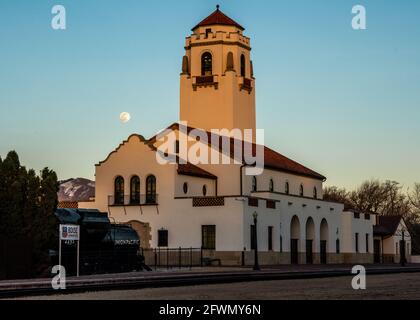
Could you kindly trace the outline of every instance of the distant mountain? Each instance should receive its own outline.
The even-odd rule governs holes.
[[[58,196],[58,202],[74,202],[87,201],[91,198],[95,196],[95,182],[88,179],[80,178],[71,179],[60,181]]]

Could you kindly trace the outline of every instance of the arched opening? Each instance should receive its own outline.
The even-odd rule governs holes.
[[[290,187],[289,182],[286,182],[285,185],[285,194],[287,194],[287,196],[290,192]]]
[[[213,74],[212,71],[212,57],[211,53],[207,52],[204,52],[201,58],[201,72],[202,76],[209,76]]]
[[[315,186],[313,190],[313,195],[314,199],[317,199],[318,198],[318,194],[317,189]]]
[[[240,60],[240,67],[241,77],[245,77],[246,75],[246,59],[244,54],[242,54]]]
[[[153,175],[151,175],[147,177],[146,182],[146,203],[149,204],[155,204],[157,203],[156,190],[156,177]]]
[[[297,216],[294,216],[291,221],[290,230],[291,239],[290,241],[290,245],[291,263],[294,264],[298,264],[299,262],[299,250],[300,230],[300,224],[299,220]]]
[[[270,179],[269,187],[269,191],[272,192],[274,192],[274,183],[273,179]]]
[[[306,263],[308,264],[312,264],[313,262],[314,243],[315,237],[315,225],[313,219],[309,217],[306,223]]]
[[[325,219],[323,219],[320,226],[320,258],[321,264],[327,264],[327,257],[328,239],[328,233],[329,233],[327,220]]]
[[[140,247],[144,249],[148,249],[151,248],[150,242],[152,238],[151,233],[151,228],[149,223],[146,223],[138,221],[131,221],[127,223],[135,230],[139,237],[140,241]]]
[[[124,203],[124,178],[120,176],[118,176],[115,178],[114,185],[114,204],[119,205],[123,205]]]
[[[202,190],[203,196],[207,196],[207,185],[203,185]]]
[[[130,185],[130,204],[140,204],[140,179],[138,176],[134,176],[131,178]]]
[[[256,192],[257,190],[257,179],[254,175],[252,179],[252,192]]]
[[[300,189],[299,193],[302,198],[304,195],[304,189],[303,184],[300,185]]]
[[[187,194],[188,192],[188,183],[186,182],[184,182],[183,186],[183,190],[184,194]]]

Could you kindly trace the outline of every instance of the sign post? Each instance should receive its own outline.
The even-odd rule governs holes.
[[[77,241],[77,277],[79,277],[79,272],[80,250],[80,227],[77,225],[60,225],[59,234],[59,264],[61,267],[62,255],[62,246],[61,242],[64,241]]]

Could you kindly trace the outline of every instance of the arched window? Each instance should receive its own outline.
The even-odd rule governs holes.
[[[140,204],[140,179],[138,176],[134,176],[131,178],[130,185],[130,204]]]
[[[146,182],[146,203],[149,204],[154,204],[157,202],[156,191],[156,179],[154,175],[151,175],[147,177]]]
[[[114,185],[114,204],[121,205],[125,204],[124,203],[124,178],[120,176],[119,176],[115,178]]]
[[[203,196],[206,196],[207,194],[207,186],[205,185],[203,185],[202,192],[203,192]]]
[[[252,192],[256,192],[257,190],[257,179],[254,175],[252,179]]]
[[[289,195],[288,194],[290,193],[290,189],[289,182],[286,182],[285,185],[285,194]]]
[[[184,182],[183,186],[183,190],[184,194],[187,194],[188,192],[188,183],[186,182]]]
[[[318,198],[317,189],[315,186],[313,190],[313,195],[314,199],[317,199]]]
[[[303,198],[304,194],[304,188],[302,183],[300,186],[300,194],[299,192],[300,196],[302,196]]]
[[[274,192],[274,183],[273,179],[270,179],[269,187],[269,191],[272,192]]]
[[[242,54],[240,60],[240,67],[241,77],[245,77],[246,75],[246,59],[244,54]]]
[[[212,57],[211,53],[208,52],[204,52],[201,58],[201,66],[202,76],[208,76],[212,75]]]

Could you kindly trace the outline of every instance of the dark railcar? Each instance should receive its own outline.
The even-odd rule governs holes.
[[[80,274],[87,274],[136,271],[145,269],[149,269],[144,264],[144,258],[139,252],[140,240],[137,233],[128,225],[124,225],[112,224],[106,214],[97,210],[75,209],[57,209],[55,213],[58,220],[57,229],[59,224],[72,224],[80,226]],[[77,252],[77,242],[73,241],[62,241],[62,263],[66,268],[67,274],[75,274],[76,270]],[[58,252],[54,253],[54,264],[58,264]]]

